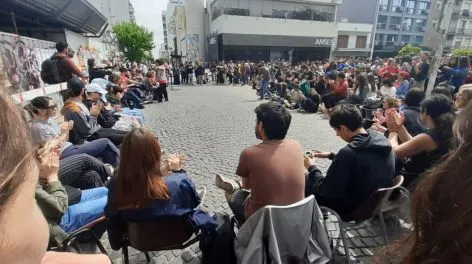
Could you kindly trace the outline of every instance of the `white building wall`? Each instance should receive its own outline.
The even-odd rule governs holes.
[[[182,0],[169,0],[167,7],[166,13],[167,33],[167,42],[168,48],[174,50],[174,44],[173,40],[175,37],[175,29],[174,12],[176,7],[180,5],[184,5]]]
[[[333,38],[337,37],[337,23],[333,22],[309,21],[302,20],[282,19],[258,17],[236,16],[222,15],[213,21],[210,25],[210,31],[212,32],[238,34],[272,35],[281,36],[327,37]]]
[[[204,23],[205,15],[204,4],[205,0],[187,0],[185,3],[185,12],[186,30],[186,34],[185,45],[182,45],[186,48],[181,50],[186,57],[188,61],[197,60],[205,60],[205,54],[206,37]],[[198,36],[198,39],[195,37]]]

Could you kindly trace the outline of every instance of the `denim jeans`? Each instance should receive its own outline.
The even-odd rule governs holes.
[[[267,89],[269,84],[269,80],[262,80],[261,83],[260,94],[260,98],[263,99],[265,94],[267,93]]]
[[[61,154],[61,159],[62,159],[78,154],[87,154],[94,157],[99,158],[105,163],[111,164],[114,167],[118,167],[120,159],[120,154],[119,150],[110,140],[105,138],[94,140],[90,142],[87,142],[81,145],[74,145],[70,146],[64,150]]]
[[[103,187],[95,188],[82,191],[81,199],[79,203],[68,207],[68,208],[61,220],[60,226],[64,229],[65,232],[70,233],[80,228],[97,219],[104,214],[104,208],[107,203],[108,188]]]

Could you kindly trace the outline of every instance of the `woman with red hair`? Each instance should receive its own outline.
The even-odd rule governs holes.
[[[121,146],[121,160],[118,177],[112,180],[109,186],[108,202],[105,211],[107,218],[107,230],[111,247],[115,250],[121,249],[122,231],[120,227],[122,221],[148,222],[163,216],[188,216],[190,221],[194,223],[196,228],[213,227],[214,220],[207,214],[196,209],[200,203],[200,198],[195,189],[195,185],[182,168],[182,162],[185,158],[180,155],[170,155],[161,165],[161,148],[157,139],[150,131],[143,128],[136,128],[128,133]]]

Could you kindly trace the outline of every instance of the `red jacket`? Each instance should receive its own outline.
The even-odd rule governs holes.
[[[348,93],[348,83],[345,79],[341,81],[337,81],[334,86],[332,90],[333,94],[339,95],[345,97],[347,97]]]

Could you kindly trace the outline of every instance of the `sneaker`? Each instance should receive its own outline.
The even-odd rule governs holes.
[[[110,164],[105,163],[105,165],[104,163],[105,169],[109,176],[113,176],[114,174],[114,169],[112,165]]]
[[[215,179],[215,184],[218,188],[223,190],[227,192],[233,192],[238,189],[238,185],[234,180],[228,179],[218,174],[216,174]]]

